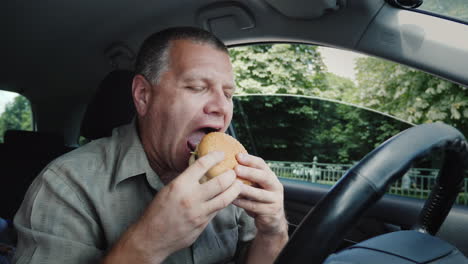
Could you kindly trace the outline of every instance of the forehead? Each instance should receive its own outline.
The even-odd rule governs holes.
[[[233,79],[232,68],[229,56],[226,52],[217,48],[210,44],[196,42],[189,40],[176,40],[171,42],[169,53],[169,61],[170,69],[182,75],[191,74],[191,75],[204,73],[206,75],[225,76],[223,77]]]
[[[215,52],[223,54],[228,55],[227,51],[224,50],[219,48],[214,44],[210,42],[206,41],[191,39],[175,39],[177,40],[172,40],[169,42],[169,46],[171,51],[177,51],[178,53],[183,52],[190,52],[190,50],[203,50],[207,52]],[[175,55],[177,54],[172,54]]]

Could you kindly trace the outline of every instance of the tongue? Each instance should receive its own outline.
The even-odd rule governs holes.
[[[196,147],[200,142],[203,137],[204,137],[206,133],[204,131],[200,130],[193,132],[188,138],[187,144],[191,151],[195,151]]]

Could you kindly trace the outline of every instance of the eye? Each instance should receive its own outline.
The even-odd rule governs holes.
[[[204,86],[187,86],[186,88],[191,90],[193,91],[200,92],[205,90],[207,88]]]
[[[231,92],[225,92],[225,97],[228,99],[232,99],[233,95]]]
[[[234,94],[234,92],[235,90],[229,87],[226,87],[223,89],[225,97],[229,100],[231,100]]]

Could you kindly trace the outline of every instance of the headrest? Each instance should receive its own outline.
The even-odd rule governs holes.
[[[13,145],[16,147],[22,147],[20,146],[29,147],[33,146],[36,147],[41,146],[50,147],[57,146],[64,147],[64,140],[62,136],[56,134],[44,132],[29,131],[19,130],[7,130],[4,134],[4,143],[7,145]]]
[[[98,138],[110,136],[113,128],[117,127],[124,124],[130,123],[135,114],[135,108],[133,102],[131,89],[134,73],[126,70],[116,70],[109,73],[101,82],[93,98],[89,104],[85,113],[81,126],[81,135],[89,140],[93,140]]]

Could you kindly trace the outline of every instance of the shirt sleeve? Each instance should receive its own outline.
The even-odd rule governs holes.
[[[14,223],[18,236],[17,248],[12,262],[21,264],[30,263],[66,264],[82,263],[98,263],[103,256],[102,243],[102,235],[98,224],[93,216],[92,209],[85,201],[85,197],[72,188],[73,184],[68,182],[58,173],[48,167],[39,175],[30,187],[19,210],[14,219]]]

